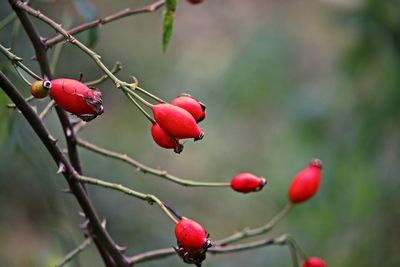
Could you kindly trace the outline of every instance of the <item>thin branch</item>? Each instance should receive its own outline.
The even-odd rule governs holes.
[[[245,243],[234,245],[223,246],[217,245],[212,247],[208,249],[207,254],[221,254],[232,253],[254,249],[267,246],[276,245],[288,245],[288,235],[285,234],[280,236],[272,238],[264,239],[252,242]],[[172,248],[166,248],[162,249],[159,249],[142,253],[134,256],[130,258],[130,264],[133,265],[166,257],[171,256],[176,254],[176,251]]]
[[[127,8],[106,17],[94,20],[75,27],[69,30],[68,33],[70,35],[74,35],[78,33],[82,32],[91,28],[106,24],[115,20],[123,18],[129,16],[144,13],[149,13],[154,12],[164,5],[165,0],[159,0],[149,5],[142,7],[134,9],[135,8]],[[61,41],[64,40],[64,36],[60,34],[50,39],[45,42],[46,47],[49,48]]]
[[[148,173],[162,178],[184,186],[199,187],[229,187],[231,183],[217,182],[201,182],[190,180],[183,179],[170,174],[166,171],[152,168],[141,163],[126,154],[124,154],[102,148],[79,137],[78,136],[76,140],[78,145],[82,147],[104,156],[116,159],[127,163],[135,167],[137,171],[140,171],[144,173]]]
[[[46,106],[40,114],[39,117],[42,121],[43,120],[51,109],[55,106],[55,101],[53,100],[51,100]]]
[[[127,187],[120,184],[113,183],[105,181],[95,178],[79,175],[75,177],[79,182],[95,185],[114,190],[119,191],[123,193],[134,197],[148,202],[149,204],[153,204],[155,203],[160,206],[162,210],[174,223],[178,222],[174,215],[170,212],[168,208],[166,208],[162,201],[159,200],[156,196],[135,191]]]
[[[40,76],[35,73],[22,63],[23,59],[17,56],[10,51],[10,49],[5,47],[0,44],[0,52],[4,54],[12,63],[16,65],[22,69],[28,74],[32,77],[37,80],[43,80]]]
[[[108,79],[110,78],[107,74],[103,74],[99,79],[88,82],[85,82],[85,83],[88,87],[92,87],[98,85],[102,83]],[[122,70],[122,65],[118,60],[114,65],[112,69],[111,68],[111,73],[115,74]]]
[[[245,229],[230,236],[220,240],[215,243],[222,246],[239,241],[246,238],[252,237],[266,233],[272,229],[287,213],[291,209],[292,205],[293,204],[289,203],[277,214],[266,224],[260,227],[251,229]]]
[[[7,16],[7,17],[0,21],[0,31],[9,24],[14,21],[17,17],[15,13],[12,13]]]
[[[85,239],[80,245],[65,256],[60,263],[55,266],[56,267],[62,267],[76,256],[87,248],[92,242],[92,238],[88,237],[90,238]]]
[[[17,106],[13,103],[10,103],[5,106],[8,108],[15,109],[16,107]],[[26,98],[25,99],[26,102],[30,102],[35,99],[33,96],[30,96]]]
[[[37,114],[30,105],[26,103],[23,97],[15,87],[1,71],[0,73],[0,86],[9,97],[16,105],[33,129],[51,155],[57,166],[67,181],[71,190],[71,191],[78,201],[82,209],[90,223],[90,231],[92,231],[96,241],[101,245],[101,249],[105,249],[113,258],[118,266],[127,266],[128,262],[124,255],[119,251],[118,247],[107,232],[103,227],[99,218],[95,210],[82,185],[75,179],[78,175],[76,171],[70,163],[64,156],[61,150],[57,144],[57,140],[50,134]]]
[[[50,66],[52,73],[55,73],[56,68],[60,58],[62,50],[63,50],[65,43],[63,43],[56,46],[52,55]]]

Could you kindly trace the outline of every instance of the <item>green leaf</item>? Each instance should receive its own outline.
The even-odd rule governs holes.
[[[175,11],[177,4],[177,0],[167,0],[166,2],[166,6],[167,10],[174,11]]]
[[[174,12],[171,10],[166,10],[165,17],[164,15],[163,34],[163,51],[165,52],[167,48],[171,38],[172,37],[174,20]]]
[[[88,0],[74,0],[74,4],[75,8],[80,15],[86,22],[89,21],[96,19],[98,16],[97,12],[93,4]],[[90,48],[96,45],[96,44],[98,40],[99,32],[97,27],[96,27],[89,29],[87,32],[87,46]]]

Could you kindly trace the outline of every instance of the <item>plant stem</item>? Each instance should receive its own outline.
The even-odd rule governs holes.
[[[46,106],[40,114],[39,117],[42,121],[43,120],[50,110],[54,107],[55,103],[54,99],[53,101],[52,99]]]
[[[136,86],[136,90],[144,94],[161,103],[166,103],[165,101],[158,97],[150,93],[146,90],[138,86]]]
[[[108,79],[109,79],[109,77],[106,73],[99,78],[99,79],[88,82],[85,82],[85,83],[88,87],[92,87],[102,83]],[[112,73],[115,74],[121,70],[122,70],[122,65],[118,60],[114,65],[112,69],[111,70]]]
[[[235,242],[239,241],[246,238],[255,236],[260,235],[266,233],[272,229],[287,213],[290,209],[291,209],[292,205],[290,202],[277,214],[266,224],[260,227],[251,229],[245,229],[221,240],[217,241],[217,244],[222,246]]]
[[[95,178],[79,175],[75,177],[80,182],[99,186],[119,191],[139,199],[147,201],[150,204],[154,204],[154,203],[158,204],[164,213],[175,223],[177,223],[177,221],[175,217],[164,205],[158,198],[153,195],[149,194],[142,193],[131,189],[120,184],[113,183],[105,181]]]
[[[9,24],[15,19],[17,18],[16,14],[14,13],[12,13],[7,16],[7,17],[0,21],[0,31]]]
[[[137,14],[154,12],[164,5],[165,0],[160,0],[146,6],[135,9],[133,8],[126,8],[118,12],[108,16],[104,18],[97,19],[83,24],[75,27],[69,30],[68,33],[70,35],[74,35],[94,27],[100,26],[125,17]],[[60,34],[48,40],[45,43],[46,47],[49,48],[56,44],[64,39],[64,35]]]
[[[125,94],[128,98],[128,99],[132,101],[135,105],[148,120],[153,124],[155,124],[156,123],[154,119],[147,113],[148,112],[144,110],[143,107],[140,106],[132,95],[127,92]]]
[[[88,237],[90,238],[85,239],[80,245],[65,256],[60,263],[55,266],[56,267],[61,267],[68,263],[72,258],[76,256],[87,248],[92,242],[92,238]]]
[[[120,153],[102,148],[79,137],[78,136],[76,140],[78,145],[82,147],[104,156],[120,160],[129,164],[136,168],[136,170],[144,173],[148,173],[162,178],[183,186],[194,187],[229,187],[231,183],[227,182],[201,182],[190,180],[180,178],[170,174],[166,171],[152,168],[141,163],[126,154]]]

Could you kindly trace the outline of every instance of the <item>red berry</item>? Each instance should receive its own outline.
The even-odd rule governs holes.
[[[160,125],[162,129],[170,135],[178,139],[193,138],[196,140],[199,140],[203,138],[204,134],[197,124],[195,120],[191,114],[186,110],[176,106],[166,103],[162,104],[154,105],[152,109],[155,121]]]
[[[187,0],[189,3],[194,4],[198,4],[203,2],[203,0]]]
[[[304,262],[303,267],[327,267],[327,264],[321,258],[315,257],[310,257]]]
[[[204,119],[206,114],[205,111],[206,108],[205,105],[198,101],[198,100],[187,94],[185,94],[176,98],[171,101],[171,104],[182,108],[189,112],[193,116],[197,123],[198,123]]]
[[[51,81],[50,95],[58,105],[67,111],[81,118],[82,120],[89,121],[93,119],[99,115],[103,113],[104,109],[102,105],[102,93],[98,90],[93,90],[89,88],[84,84],[76,80],[70,79],[56,79]]]
[[[294,204],[300,203],[305,201],[315,195],[318,190],[320,184],[321,178],[321,167],[322,169],[321,161],[315,158],[308,166],[298,173],[297,173],[292,182],[289,188],[288,194],[290,201]]]
[[[238,192],[245,193],[260,191],[264,186],[267,182],[264,178],[260,178],[250,173],[239,173],[241,174],[237,174],[234,178],[233,177],[230,183],[232,188],[233,189]]]
[[[31,94],[36,98],[40,99],[44,98],[49,95],[49,90],[51,87],[51,83],[48,81],[40,81],[40,80],[32,83],[31,88]]]
[[[182,152],[184,146],[180,144],[177,139],[174,138],[169,135],[157,124],[153,124],[151,128],[151,133],[154,141],[160,146],[167,149],[174,149],[175,152],[178,153]]]
[[[176,225],[175,230],[175,235],[179,246],[188,251],[193,251],[202,249],[207,248],[209,242],[207,238],[207,234],[203,227],[198,223],[192,220],[183,217]]]

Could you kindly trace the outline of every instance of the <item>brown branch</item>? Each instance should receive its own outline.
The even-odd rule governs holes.
[[[133,15],[145,13],[150,13],[154,12],[164,5],[165,0],[160,0],[146,6],[134,9],[135,8],[126,8],[120,11],[106,17],[97,19],[80,25],[73,28],[68,31],[68,35],[74,35],[94,27],[97,27],[122,18]],[[49,48],[62,41],[66,38],[63,35],[59,34],[51,39],[49,39],[45,42],[46,48]]]
[[[232,253],[254,249],[267,246],[274,245],[289,245],[294,248],[291,244],[291,239],[285,234],[277,237],[259,240],[252,242],[244,243],[235,245],[223,246],[219,246],[219,245],[211,247],[207,252],[209,254],[221,254]],[[163,248],[142,253],[134,256],[130,258],[130,264],[133,265],[140,263],[149,261],[163,258],[177,254],[173,248]]]
[[[68,160],[64,156],[61,150],[57,144],[57,140],[52,137],[41,120],[31,106],[25,102],[24,98],[15,87],[1,71],[0,74],[0,86],[9,97],[16,105],[47,149],[63,175],[68,182],[71,192],[75,196],[90,224],[90,230],[94,240],[101,244],[102,248],[110,254],[115,261],[115,265],[113,264],[107,266],[128,266],[128,260],[120,251],[117,244],[112,239],[108,232],[104,229],[96,212],[81,183],[78,182],[77,178],[79,175]]]
[[[102,226],[100,220],[87,195],[83,185],[77,183],[75,191],[70,184],[71,190],[77,199],[90,222],[88,226],[90,231],[92,231],[96,237],[94,241],[107,267],[108,266],[125,266],[126,261],[113,240]],[[52,76],[46,53],[46,48],[38,32],[27,15],[19,6],[25,6],[23,2],[15,0],[9,0],[9,1],[20,20],[34,47],[36,55],[38,61],[43,75],[50,79]],[[75,134],[73,128],[65,111],[56,106],[56,110],[63,129],[67,144],[69,157],[72,164],[71,169],[81,174],[81,168],[75,140]]]

